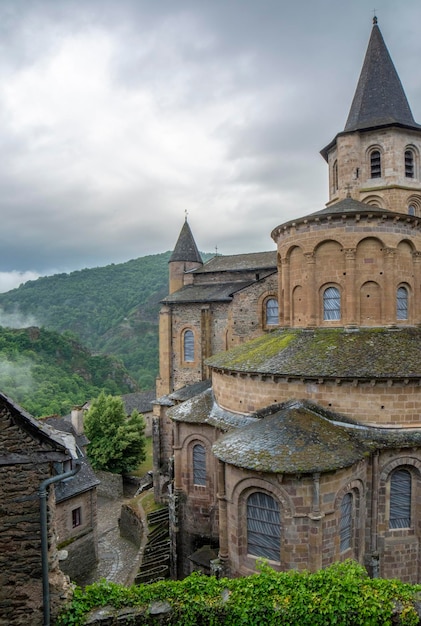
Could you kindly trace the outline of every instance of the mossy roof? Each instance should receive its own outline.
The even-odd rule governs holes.
[[[357,431],[340,424],[333,423],[314,410],[299,402],[294,402],[272,415],[229,433],[217,441],[213,447],[214,454],[223,461],[241,468],[273,473],[303,473],[334,470],[351,465],[365,456],[370,448],[361,441]]]
[[[377,328],[360,329],[351,331],[344,328],[307,330],[295,329],[274,331],[230,350],[213,356],[206,361],[213,368],[227,371],[273,375],[282,377],[352,379],[408,379],[421,377],[421,328],[408,328],[395,329]]]
[[[270,473],[301,474],[331,471],[347,467],[362,459],[377,449],[420,446],[421,442],[421,429],[404,429],[378,428],[364,426],[305,401],[301,400],[287,403],[270,415],[257,420],[242,428],[234,430],[223,436],[213,445],[213,451],[216,457],[229,464],[245,469]]]

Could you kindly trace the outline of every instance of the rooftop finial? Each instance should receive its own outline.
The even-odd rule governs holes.
[[[377,25],[378,21],[378,19],[376,15],[376,9],[374,9],[373,12],[373,25]]]
[[[187,208],[186,210],[185,208],[185,222],[187,222],[188,212]]]

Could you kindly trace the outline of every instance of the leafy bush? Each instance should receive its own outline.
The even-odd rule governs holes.
[[[90,441],[87,451],[89,459],[94,469],[107,471],[115,473],[127,473],[136,468],[144,461],[146,455],[145,450],[146,441],[144,432],[145,424],[143,417],[137,410],[133,411],[130,417],[126,416],[122,399],[102,392],[93,402],[86,416],[84,425],[86,434]]]
[[[220,579],[194,574],[181,581],[164,581],[148,585],[125,587],[104,581],[89,586],[83,591],[77,587],[72,602],[58,619],[58,626],[82,625],[90,610],[108,605],[117,608],[137,606],[147,608],[152,602],[167,601],[172,608],[172,612],[165,623],[175,626],[217,625],[232,626],[279,626],[391,626],[395,610],[399,615],[399,625],[404,626],[417,626],[419,620],[414,604],[414,595],[421,590],[421,586],[405,584],[396,580],[370,579],[363,567],[352,561],[347,561],[313,573],[292,571],[277,573],[262,562],[259,574],[237,579]],[[152,618],[147,623],[154,623]]]

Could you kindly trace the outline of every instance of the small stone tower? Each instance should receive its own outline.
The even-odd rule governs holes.
[[[329,166],[329,206],[348,197],[384,209],[421,216],[420,156],[421,152],[421,126],[415,122],[400,80],[382,36],[375,16],[371,35],[362,69],[345,127],[321,152]]]
[[[169,261],[169,293],[171,294],[183,287],[185,283],[185,277],[186,273],[203,265],[203,261],[199,252],[186,217],[185,221],[181,230],[175,247]]]

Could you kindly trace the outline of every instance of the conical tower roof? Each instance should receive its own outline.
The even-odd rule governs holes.
[[[173,252],[168,262],[173,262],[177,261],[198,263],[203,265],[203,262],[186,217]]]
[[[359,80],[344,131],[348,132],[382,126],[395,124],[421,129],[420,125],[416,124],[411,111],[403,88],[377,23],[376,16],[373,21],[373,26],[365,58]]]

